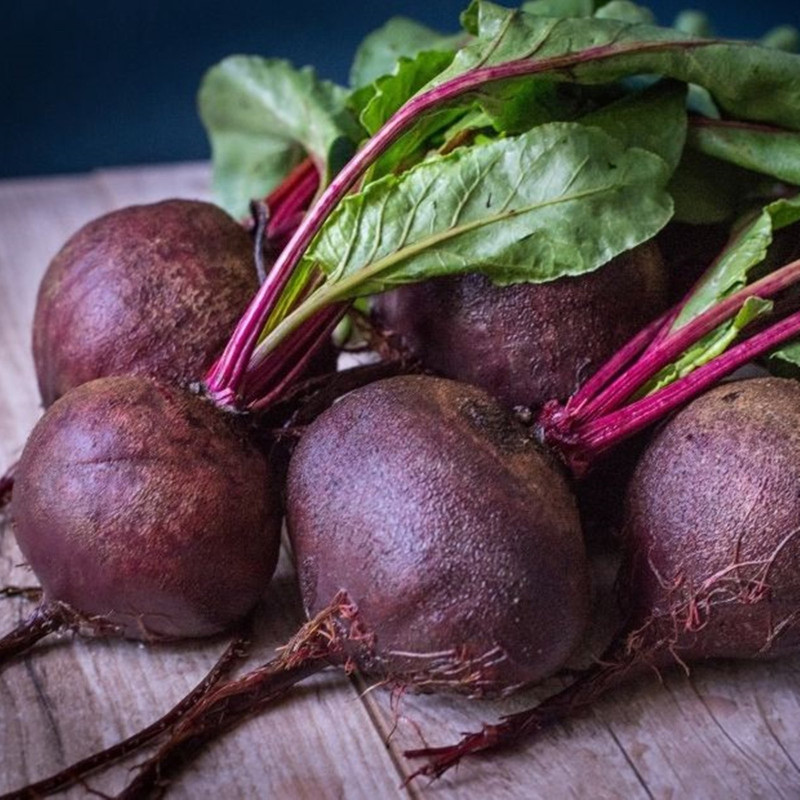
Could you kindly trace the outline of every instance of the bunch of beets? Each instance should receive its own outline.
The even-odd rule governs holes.
[[[209,72],[200,107],[214,144],[215,179],[228,209],[239,217],[255,195],[245,222],[204,201],[173,200],[111,212],[80,229],[53,259],[39,289],[33,329],[34,361],[45,412],[0,488],[19,547],[42,588],[30,617],[0,640],[4,664],[56,630],[157,642],[236,631],[254,610],[275,570],[283,519],[287,524],[307,622],[273,660],[236,679],[222,679],[231,649],[202,684],[163,719],[121,744],[9,796],[37,796],[57,790],[160,736],[161,745],[123,794],[146,797],[212,738],[324,667],[340,666],[392,687],[484,697],[507,694],[556,674],[581,643],[590,619],[590,572],[584,535],[615,537],[622,559],[618,582],[625,623],[596,664],[551,698],[447,746],[411,751],[423,774],[439,775],[467,755],[512,744],[588,707],[601,694],[642,671],[709,658],[771,658],[800,649],[800,385],[787,375],[798,361],[800,262],[800,165],[783,157],[800,134],[800,58],[777,50],[653,26],[642,9],[617,17],[602,4],[585,17],[515,11],[476,1],[462,16],[463,33],[444,37],[416,26],[397,64],[376,65],[361,51],[349,94],[283,62],[236,58]],[[304,91],[316,130],[265,128],[259,135],[292,140],[270,176],[258,172],[259,138],[248,144],[241,97],[256,76],[265,95],[289,108]],[[363,340],[385,361],[336,373],[336,347]],[[369,39],[373,58],[385,36],[398,56],[396,20]],[[721,184],[734,190],[701,207],[697,194]],[[758,361],[762,376],[714,384]]]

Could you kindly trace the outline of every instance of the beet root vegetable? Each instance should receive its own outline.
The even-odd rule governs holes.
[[[33,325],[33,353],[41,396],[46,407],[70,389],[95,378],[128,374],[149,375],[177,385],[197,380],[222,349],[235,324],[258,287],[251,236],[225,212],[210,203],[175,199],[117,210],[93,220],[73,235],[53,259],[40,285]]]
[[[563,691],[530,710],[514,714],[450,746],[413,751],[406,755],[429,760],[419,773],[438,776],[469,754],[510,745],[525,736],[533,735],[582,710],[619,683],[643,672],[710,658],[760,659],[777,657],[800,650],[800,432],[800,385],[787,379],[765,378],[722,384],[697,399],[660,429],[640,460],[629,487],[626,500],[625,557],[619,580],[628,617],[625,627],[596,666]]]
[[[421,688],[459,689],[472,693],[506,691],[548,676],[568,658],[582,633],[588,613],[588,575],[574,498],[558,466],[532,440],[528,433],[483,392],[447,380],[410,376],[378,382],[347,396],[308,428],[290,463],[287,498],[288,520],[307,615],[314,617],[330,604],[337,592],[344,591],[359,610],[361,624],[375,636],[369,656],[357,663],[370,675]]]
[[[19,461],[11,513],[18,545],[44,588],[43,604],[30,623],[40,631],[43,618],[90,630],[97,625],[128,637],[148,640],[211,635],[230,627],[256,604],[273,572],[277,558],[281,511],[269,464],[239,417],[221,414],[210,402],[164,383],[132,376],[100,379],[78,387],[56,402],[34,428]]]
[[[382,325],[398,333],[411,353],[429,368],[447,377],[478,385],[510,406],[520,405],[538,407],[551,399],[565,400],[626,341],[667,306],[666,276],[658,247],[651,241],[621,255],[599,270],[576,278],[566,277],[550,282],[497,287],[480,274],[435,279],[393,290],[374,299],[375,314]]]

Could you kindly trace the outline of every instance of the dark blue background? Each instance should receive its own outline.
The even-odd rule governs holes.
[[[345,83],[353,51],[363,37],[393,14],[407,14],[443,31],[454,30],[466,0],[423,0],[276,2],[269,0],[128,0],[29,0],[22,2],[0,1],[0,176],[80,171],[108,165],[196,159],[207,157],[207,145],[193,106],[196,89],[204,69],[226,55],[237,52],[286,57],[298,64],[313,63],[322,76]],[[786,0],[759,0],[751,5],[723,0],[698,0],[693,6],[709,12],[720,35],[755,38],[773,25],[789,22],[800,26],[800,4]],[[660,22],[669,23],[686,3],[670,0],[651,0]]]

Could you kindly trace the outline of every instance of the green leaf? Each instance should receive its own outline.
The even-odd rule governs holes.
[[[793,340],[770,354],[767,360],[767,367],[771,373],[783,377],[800,378],[800,340]]]
[[[599,19],[611,19],[631,23],[641,23],[649,25],[654,25],[656,21],[655,16],[650,9],[627,0],[612,0],[597,10],[595,17]]]
[[[200,113],[211,143],[213,162],[213,186],[221,205],[235,217],[244,216],[251,199],[265,196],[307,154],[313,158],[325,181],[342,166],[339,162],[353,151],[353,143],[360,138],[358,127],[345,107],[346,91],[328,82],[319,80],[311,68],[296,69],[286,61],[249,56],[234,56],[225,59],[207,72],[201,84],[198,101]]]
[[[638,92],[633,93],[596,111],[581,117],[581,124],[598,126],[628,147],[640,147],[658,155],[667,163],[670,172],[674,171],[680,160],[686,136],[687,117],[686,112],[686,84],[672,81],[663,81]]]
[[[447,156],[428,160],[398,177],[389,175],[342,201],[303,257],[330,276],[321,292],[327,302],[378,292],[393,286],[441,275],[480,271],[501,285],[524,281],[541,282],[592,271],[622,252],[652,237],[670,219],[671,201],[664,188],[669,172],[663,160],[639,148],[628,149],[599,129],[572,123],[551,123],[521,136],[494,141],[479,147],[459,149]]]
[[[768,175],[794,185],[800,185],[800,132],[791,131],[752,124],[725,121],[697,120],[690,127],[687,144],[699,152],[737,165],[746,169]]]
[[[559,18],[572,17],[590,17],[595,13],[595,0],[531,0],[522,4],[522,10],[528,14]]]
[[[452,52],[424,51],[419,53],[413,58],[402,56],[397,62],[391,75],[384,75],[368,86],[364,87],[353,94],[350,104],[357,114],[362,125],[371,136],[411,97],[451,63],[454,55]]]
[[[750,272],[765,259],[775,231],[800,220],[800,196],[790,199],[781,199],[765,207],[758,216],[739,231],[711,270],[706,273],[676,319],[672,329],[677,329],[712,306],[725,297],[747,285]]]
[[[452,64],[433,81],[434,87],[478,67],[485,68],[519,60],[537,61],[544,63],[541,79],[593,84],[615,81],[628,76],[642,74],[660,75],[703,86],[709,91],[720,108],[738,118],[769,122],[800,130],[800,57],[749,43],[729,41],[705,42],[669,29],[608,19],[548,18],[505,9],[488,2],[481,2],[477,5],[479,38],[458,52]],[[569,68],[547,67],[547,59],[581,53]],[[480,90],[485,93],[492,91],[492,85],[487,84]]]
[[[411,58],[423,51],[453,52],[465,40],[462,34],[444,35],[411,19],[403,17],[393,17],[381,27],[369,34],[362,42],[356,52],[350,72],[350,86],[361,87],[369,85],[382,76],[392,73],[400,57]]]

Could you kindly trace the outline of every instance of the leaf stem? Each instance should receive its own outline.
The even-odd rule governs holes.
[[[663,417],[710,387],[745,364],[769,352],[777,346],[800,335],[800,310],[751,337],[676,381],[641,399],[577,428],[572,442],[558,445],[576,475],[582,475],[590,463],[603,453]]]
[[[632,367],[620,376],[590,401],[585,403],[580,410],[580,421],[591,420],[610,410],[617,408],[658,372],[683,353],[686,349],[727,320],[735,316],[749,297],[772,297],[800,280],[800,258],[724,299],[681,327],[665,336]]]

